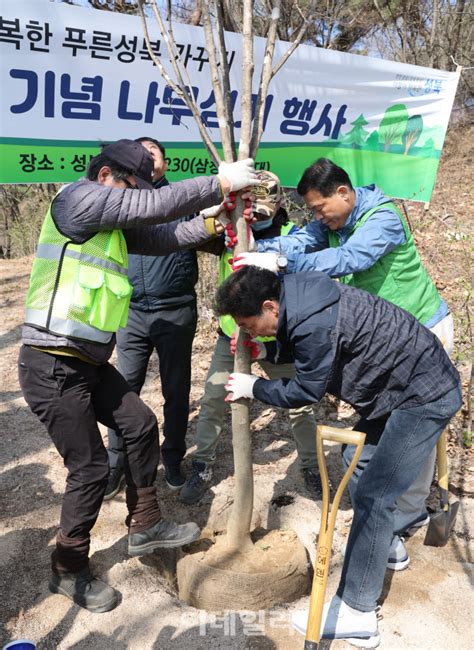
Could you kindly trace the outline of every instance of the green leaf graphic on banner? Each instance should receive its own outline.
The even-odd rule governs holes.
[[[406,127],[402,137],[402,141],[405,147],[404,155],[407,155],[409,150],[419,139],[421,135],[423,128],[423,121],[421,115],[414,115],[407,120]]]
[[[403,104],[396,104],[387,109],[379,125],[379,133],[380,141],[384,143],[384,151],[389,151],[391,144],[401,144],[401,140],[402,136],[405,131],[408,118],[408,114],[406,106]]]

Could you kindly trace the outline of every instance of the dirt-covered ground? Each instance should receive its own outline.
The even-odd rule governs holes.
[[[104,504],[93,534],[91,553],[93,569],[122,593],[121,604],[111,613],[93,615],[48,591],[49,557],[54,539],[66,472],[42,425],[28,410],[19,390],[16,368],[24,300],[32,259],[0,260],[0,341],[1,519],[0,585],[1,643],[20,638],[32,639],[39,648],[147,649],[262,648],[294,649],[303,647],[303,639],[292,631],[288,621],[292,611],[307,606],[308,598],[255,613],[242,611],[211,614],[191,608],[177,598],[172,568],[174,559],[172,552],[132,560],[126,553],[125,505],[123,494]],[[387,575],[379,625],[384,649],[436,650],[440,648],[463,650],[472,647],[472,626],[469,613],[474,469],[470,450],[464,444],[467,428],[467,395],[470,372],[471,335],[469,314],[472,220],[472,193],[468,170],[472,164],[472,128],[463,128],[449,133],[432,203],[427,211],[415,204],[408,205],[408,217],[424,260],[456,317],[456,363],[463,377],[464,407],[450,426],[449,440],[451,500],[462,501],[454,533],[445,549],[423,546],[423,532],[408,540],[407,546],[412,562],[407,571]],[[285,413],[259,404],[252,405],[255,485],[255,524],[262,527],[295,530],[313,560],[319,520],[319,502],[314,502],[304,490]],[[233,462],[228,420],[220,443],[213,490],[198,506],[184,507],[166,487],[160,467],[157,486],[165,514],[183,523],[190,518],[211,531],[223,531],[233,495]],[[194,347],[192,401],[188,443],[192,452],[199,402],[215,336],[208,318],[203,317]],[[328,595],[334,592],[341,566],[341,548],[347,536],[352,514],[346,498],[338,514]],[[328,398],[316,408],[318,422],[344,426],[353,423],[352,410]],[[143,397],[162,421],[161,398],[156,359],[151,363]],[[326,448],[331,479],[335,485],[340,478],[339,451],[334,445]],[[332,642],[324,647],[345,648],[344,642]],[[191,467],[188,456],[183,464],[187,473]]]

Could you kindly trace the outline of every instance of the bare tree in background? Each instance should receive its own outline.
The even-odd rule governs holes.
[[[88,2],[93,8],[98,9],[114,12],[123,13],[133,15],[136,13],[136,0],[88,0]],[[75,2],[74,1],[69,3],[72,4]]]
[[[402,62],[453,70],[456,66],[453,60],[462,65],[469,66],[473,64],[473,28],[474,24],[472,6],[464,0],[403,0],[396,2],[381,3],[380,0],[372,0],[380,18],[380,25],[377,30],[375,41],[381,54]]]
[[[280,16],[277,26],[277,39],[291,41],[302,25],[306,21],[305,43],[328,49],[366,54],[377,50],[382,56],[404,62],[453,70],[453,59],[462,66],[469,67],[473,66],[473,33],[474,19],[472,3],[462,0],[332,0],[315,2],[308,0],[280,0]],[[203,6],[210,3],[200,0],[166,0],[167,11],[181,22],[194,25],[202,25]],[[223,30],[241,33],[243,22],[243,0],[219,0]],[[253,30],[256,35],[265,36],[273,5],[272,0],[254,0],[253,5]],[[129,14],[135,13],[138,0],[87,0],[92,8]],[[78,0],[61,0],[68,4],[78,4]],[[142,5],[149,6],[153,0],[141,0]]]
[[[380,26],[372,33],[372,41],[382,57],[407,63],[454,71],[458,65],[464,67],[457,93],[457,106],[464,106],[468,98],[472,100],[473,88],[472,66],[474,65],[474,18],[473,5],[465,0],[402,0],[382,3],[378,0],[371,0],[380,17]]]
[[[291,41],[304,23],[306,23],[304,43],[342,51],[349,51],[363,38],[368,37],[381,21],[379,14],[376,8],[364,0],[332,0],[328,2],[312,2],[308,0],[282,0],[280,4],[280,16],[277,26],[277,36],[279,40]],[[243,24],[243,0],[223,0],[221,4],[224,30],[241,33]],[[254,0],[253,5],[253,28],[256,35],[266,36],[269,18],[273,8],[272,0]],[[196,0],[180,0],[173,3],[173,12],[185,22],[191,22],[191,16],[195,14]],[[391,0],[380,0],[383,8]]]
[[[273,60],[275,44],[277,38],[281,1],[275,0],[266,23],[266,41],[264,57],[259,72],[259,85],[253,110],[252,85],[255,63],[253,53],[254,29],[254,1],[244,0],[240,5],[240,10],[234,13],[233,25],[242,35],[241,125],[238,151],[236,151],[233,111],[230,99],[230,81],[225,39],[226,21],[234,3],[224,0],[215,0],[201,3],[200,8],[209,62],[224,159],[228,162],[255,156],[263,133],[264,108],[270,82],[275,75],[302,40],[311,21],[311,13],[300,25],[283,57],[275,64]],[[251,546],[250,528],[253,505],[253,477],[248,399],[232,404],[232,423],[235,477],[234,501],[228,524],[226,540],[229,549],[242,551]],[[192,94],[192,84],[187,71],[180,58],[174,37],[170,11],[166,22],[155,0],[148,2],[167,48],[173,77],[165,67],[162,60],[153,54],[148,32],[147,20],[144,10],[144,0],[139,0],[138,5],[149,53],[165,81],[188,106],[196,122],[203,141],[212,159],[218,164],[220,156],[205,125],[201,119],[196,101]],[[238,239],[235,254],[248,250],[247,226],[243,214],[243,202],[239,198],[231,219]],[[238,342],[234,368],[238,372],[250,373],[250,353],[241,344],[246,335],[242,332],[237,332]]]
[[[326,2],[317,2],[306,30],[304,42],[318,47],[362,54],[379,53],[382,57],[402,62],[448,70],[455,70],[458,64],[464,67],[458,90],[457,105],[462,106],[473,96],[474,34],[474,15],[472,4],[463,0],[368,0],[333,0]],[[308,14],[308,0],[282,0],[277,28],[277,39],[290,41]],[[238,32],[242,31],[242,0],[223,0],[223,21],[225,30]],[[255,0],[254,5],[254,30],[256,35],[266,35],[271,6],[270,0]],[[193,0],[181,0],[173,5],[179,7],[179,19],[189,23],[191,16],[197,17],[195,9],[197,3]]]
[[[25,256],[35,253],[44,216],[49,204],[59,189],[59,184],[6,184],[0,186],[0,259],[6,259]]]

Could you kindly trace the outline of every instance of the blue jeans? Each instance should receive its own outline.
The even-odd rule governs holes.
[[[394,529],[394,512],[396,499],[405,492],[415,479],[423,463],[435,445],[438,438],[461,405],[461,391],[459,386],[440,398],[425,405],[402,409],[395,409],[388,418],[375,451],[363,471],[359,470],[351,479],[350,487],[354,510],[354,516],[349,536],[341,578],[337,593],[347,605],[361,611],[374,611],[381,593]],[[344,453],[353,451],[349,446]]]

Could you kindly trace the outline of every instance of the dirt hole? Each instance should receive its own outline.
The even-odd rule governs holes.
[[[277,508],[281,508],[293,504],[295,500],[295,497],[291,495],[287,494],[283,494],[272,499],[271,503],[273,507]]]

